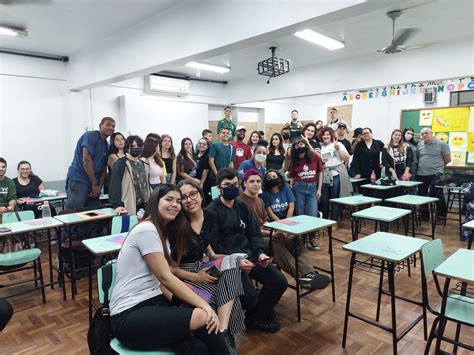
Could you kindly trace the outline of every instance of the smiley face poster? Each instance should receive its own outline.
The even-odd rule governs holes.
[[[465,132],[451,132],[449,135],[449,145],[451,150],[454,151],[464,151],[464,153],[467,149],[468,144],[468,140],[467,133]]]

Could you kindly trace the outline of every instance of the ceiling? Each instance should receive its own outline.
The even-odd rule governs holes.
[[[177,0],[0,0],[0,24],[22,28],[26,28],[29,36],[25,38],[20,38],[0,36],[0,47],[11,49],[66,56],[70,56],[78,51],[89,47],[152,16],[162,13],[183,1]]]
[[[408,41],[407,46],[416,45],[438,43],[460,39],[474,39],[474,0],[457,0],[415,1],[392,1],[391,5],[381,10],[374,11],[358,16],[320,26],[307,26],[345,42],[345,47],[341,49],[330,51],[291,35],[222,55],[202,60],[207,63],[231,67],[231,72],[224,74],[217,74],[201,71],[201,79],[222,80],[231,81],[239,78],[257,75],[257,62],[272,56],[269,47],[273,45],[278,45],[276,56],[291,60],[291,69],[312,65],[364,56],[382,56],[388,54],[380,54],[375,51],[382,48],[390,43],[392,32],[392,23],[385,13],[389,11],[407,8],[396,21],[396,29],[409,28],[416,28],[420,30]],[[169,71],[186,75],[192,77],[196,77],[197,70],[180,65],[169,67]]]

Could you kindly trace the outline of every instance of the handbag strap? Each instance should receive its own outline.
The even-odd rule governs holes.
[[[18,221],[21,221],[21,218],[19,213],[17,213],[19,212],[15,210],[14,212],[16,217]]]

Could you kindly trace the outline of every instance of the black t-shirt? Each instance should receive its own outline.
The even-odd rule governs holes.
[[[208,152],[204,154],[204,155],[200,157],[196,154],[194,158],[194,159],[196,163],[196,173],[195,178],[200,179],[201,179],[203,171],[207,169],[208,170],[210,171],[209,160]]]
[[[302,127],[300,122],[297,121],[296,123],[291,122],[289,125],[290,133],[290,141],[297,137],[301,136],[302,133],[301,132]]]
[[[338,139],[339,142],[343,144],[349,154],[352,155],[352,152],[351,143],[345,138],[341,139]]]
[[[266,160],[266,165],[267,169],[273,169],[278,170],[282,169],[285,158],[284,155],[280,155],[268,154]]]
[[[42,183],[43,182],[38,176],[34,175],[33,174],[30,178],[30,182],[26,185],[21,185],[17,177],[13,179],[14,182],[16,186],[17,194],[17,198],[32,197],[30,198],[38,197],[40,192],[39,187]]]
[[[162,158],[162,159],[164,162],[166,168],[167,174],[172,174],[173,172],[173,159],[169,157],[167,158]]]
[[[181,260],[181,264],[186,263],[193,263],[202,260],[207,247],[209,246],[211,239],[212,228],[216,227],[215,226],[215,221],[213,212],[204,209],[204,219],[202,227],[200,234],[195,235],[190,238],[190,242],[188,246],[188,251],[183,255]]]

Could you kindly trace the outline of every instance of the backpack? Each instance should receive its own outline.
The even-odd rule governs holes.
[[[111,335],[111,325],[108,294],[109,296],[109,290],[112,284],[113,272],[113,267],[111,262],[101,267],[102,275],[102,281],[101,285],[104,295],[104,299],[100,308],[96,311],[90,324],[87,336],[89,350],[91,355],[107,355],[113,353],[110,347]]]

